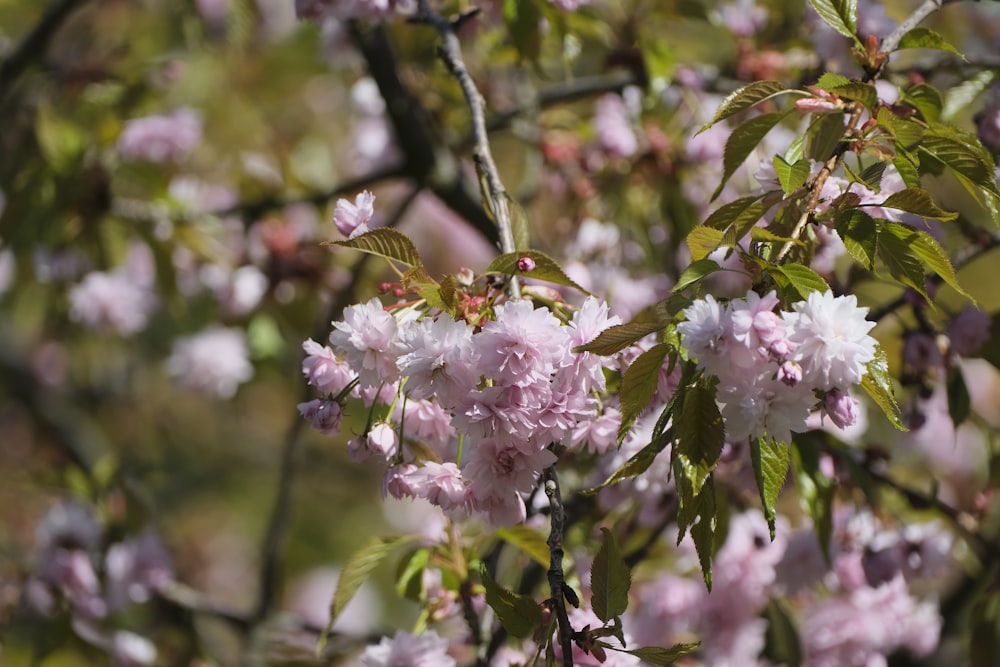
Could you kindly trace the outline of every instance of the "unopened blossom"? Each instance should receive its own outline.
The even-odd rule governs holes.
[[[627,158],[633,156],[638,150],[638,141],[632,126],[625,104],[620,95],[609,93],[597,100],[595,107],[595,115],[593,124],[602,149],[610,155],[616,157]]]
[[[395,381],[399,376],[397,361],[400,355],[405,352],[405,347],[400,339],[399,330],[396,319],[385,311],[381,303],[376,297],[363,304],[356,304],[345,309],[343,321],[333,321],[334,331],[328,336],[332,347],[338,354],[343,354],[346,361],[358,375],[362,386],[377,386]]]
[[[788,386],[794,386],[802,381],[802,371],[801,367],[797,362],[791,361],[786,361],[782,363],[777,372],[777,379]]]
[[[822,404],[823,410],[823,414],[828,417],[839,428],[844,429],[854,424],[857,419],[857,401],[851,397],[849,393],[838,389],[831,389],[825,396]]]
[[[127,121],[117,143],[118,152],[125,160],[142,160],[155,163],[178,162],[187,157],[202,141],[202,120],[198,113],[190,109],[181,108],[168,115],[155,115]]]
[[[794,313],[785,313],[784,317],[789,326],[788,338],[797,346],[793,358],[802,365],[805,382],[819,389],[841,388],[846,390],[860,381],[867,371],[866,364],[875,358],[876,341],[867,334],[876,324],[865,319],[869,309],[858,307],[855,295],[835,297],[831,291],[821,292],[811,292],[807,300],[793,305]]]
[[[366,437],[368,450],[383,457],[387,460],[391,459],[396,453],[399,443],[396,431],[392,425],[388,423],[382,422],[376,424],[371,428]]]
[[[448,653],[448,641],[432,630],[416,635],[400,630],[392,638],[384,637],[378,645],[368,646],[359,658],[366,667],[455,667],[456,662]]]
[[[303,349],[307,355],[302,364],[302,371],[309,384],[315,387],[325,394],[335,396],[342,392],[355,378],[355,374],[346,363],[338,359],[331,348],[319,344],[310,338],[303,343]]]
[[[368,225],[374,214],[374,204],[375,196],[366,190],[356,196],[354,203],[342,198],[337,201],[333,216],[334,223],[341,233],[349,238],[353,238],[369,231]]]
[[[311,401],[300,403],[297,407],[301,415],[310,422],[312,428],[326,435],[337,435],[340,431],[343,414],[342,405],[336,401],[325,399],[315,399]]]
[[[221,398],[230,398],[235,394],[238,386],[252,378],[253,367],[248,359],[248,349],[244,333],[241,329],[212,326],[197,334],[180,338],[174,344],[172,353],[166,362],[167,371],[182,387],[208,393]]]
[[[952,351],[961,356],[969,356],[974,354],[989,340],[992,321],[989,315],[972,305],[967,305],[949,321],[947,328],[947,334],[950,341]]]

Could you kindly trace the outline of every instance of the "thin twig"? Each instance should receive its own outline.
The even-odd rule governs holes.
[[[34,60],[41,59],[57,31],[75,10],[84,4],[87,0],[59,0],[52,4],[32,30],[16,49],[0,63],[0,98],[12,89],[15,82]]]
[[[477,171],[486,184],[483,194],[499,232],[501,251],[506,254],[516,252],[516,247],[507,192],[501,180],[491,152],[485,116],[485,101],[476,86],[463,60],[461,49],[454,24],[431,9],[427,0],[418,0],[418,13],[411,19],[418,23],[425,23],[435,28],[443,40],[440,55],[446,66],[461,88],[470,111],[474,138],[473,153]],[[519,298],[521,292],[515,277],[510,284],[511,298]]]
[[[886,54],[895,51],[903,37],[909,32],[920,24],[923,20],[943,6],[959,1],[957,0],[926,0],[918,7],[901,23],[896,28],[892,33],[882,40],[878,52]]]
[[[550,532],[547,542],[550,553],[550,565],[548,573],[551,600],[555,610],[558,623],[558,632],[564,667],[573,667],[572,635],[574,631],[570,624],[566,607],[567,586],[562,566],[563,552],[564,510],[557,476],[554,466],[549,466],[543,470],[542,478],[546,495],[549,501],[551,511],[550,520]],[[575,598],[575,593],[568,593]]]

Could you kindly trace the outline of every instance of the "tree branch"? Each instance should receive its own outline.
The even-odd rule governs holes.
[[[920,24],[927,17],[945,5],[959,1],[957,0],[926,0],[918,7],[901,23],[896,28],[892,33],[882,40],[879,49],[880,53],[888,54],[896,50],[902,38],[909,32]]]
[[[16,81],[33,61],[42,57],[55,34],[72,13],[88,0],[57,0],[48,9],[32,30],[16,49],[0,63],[0,99],[11,90]]]
[[[550,504],[550,534],[547,541],[550,553],[550,565],[548,573],[551,600],[558,620],[558,632],[564,667],[573,667],[572,635],[574,631],[569,621],[566,606],[567,599],[576,600],[576,593],[566,584],[562,564],[564,553],[563,548],[564,512],[558,480],[554,466],[549,466],[543,471],[542,478],[545,492]]]

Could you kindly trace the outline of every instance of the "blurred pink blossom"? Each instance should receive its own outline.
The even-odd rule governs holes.
[[[205,392],[220,398],[231,398],[236,392],[238,386],[252,377],[253,368],[248,359],[248,351],[244,333],[240,329],[212,326],[197,334],[180,338],[174,344],[172,353],[166,362],[167,372],[184,388]]]
[[[203,128],[200,115],[192,109],[181,108],[168,115],[154,115],[127,121],[117,143],[118,152],[125,160],[143,160],[156,163],[179,162],[188,156],[202,141]]]

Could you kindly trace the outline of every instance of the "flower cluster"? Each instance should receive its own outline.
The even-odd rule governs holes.
[[[395,497],[424,498],[451,515],[480,512],[494,525],[509,525],[525,520],[526,510],[522,494],[532,491],[540,471],[557,460],[549,445],[577,446],[586,439],[579,434],[581,425],[597,416],[596,394],[605,390],[604,357],[571,351],[620,319],[609,316],[607,305],[589,297],[565,323],[547,308],[535,308],[531,301],[505,301],[480,314],[490,319],[473,324],[445,313],[432,316],[407,306],[384,308],[378,298],[346,308],[342,321],[334,322],[329,347],[307,340],[303,371],[309,382],[327,396],[300,405],[300,412],[325,434],[339,432],[342,415],[341,402],[350,394],[363,399],[384,417],[371,419],[365,433],[349,442],[349,453],[355,461],[377,456],[389,463],[383,490]],[[379,404],[391,406],[387,412]]]
[[[806,431],[806,419],[818,400],[825,415],[840,428],[851,425],[856,419],[856,403],[849,392],[867,372],[866,364],[875,358],[876,342],[868,333],[875,324],[865,319],[867,308],[859,308],[854,295],[834,297],[831,291],[811,293],[807,300],[794,304],[791,311],[774,312],[779,302],[774,292],[761,296],[750,290],[744,299],[733,300],[724,305],[710,295],[697,301],[684,311],[686,321],[678,325],[684,347],[706,373],[718,378],[718,397],[729,441],[765,437],[780,442],[790,442],[792,432]]]

